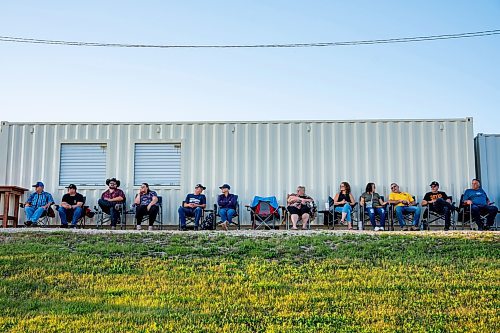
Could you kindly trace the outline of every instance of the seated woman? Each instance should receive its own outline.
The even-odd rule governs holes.
[[[341,213],[341,219],[340,224],[345,224],[346,219],[348,223],[348,229],[351,230],[353,229],[352,224],[352,220],[351,216],[352,210],[352,206],[356,203],[354,198],[351,192],[350,184],[346,182],[341,182],[340,187],[340,192],[335,195],[334,200],[334,206],[330,209],[335,211]]]
[[[307,229],[310,217],[311,211],[310,205],[315,201],[310,197],[305,194],[305,186],[297,186],[297,193],[289,194],[287,198],[287,210],[291,215],[292,229],[297,231],[297,223],[300,216],[302,223],[302,227],[304,230]]]
[[[365,191],[361,196],[360,203],[361,209],[368,213],[372,227],[373,227],[374,231],[383,231],[385,226],[386,211],[384,207],[388,203],[384,202],[379,194],[375,192],[376,187],[374,183],[367,183]],[[380,218],[380,228],[376,224],[376,214],[378,214]]]

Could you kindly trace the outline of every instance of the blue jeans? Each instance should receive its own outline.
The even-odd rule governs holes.
[[[36,224],[38,220],[46,210],[42,207],[38,207],[38,208],[31,206],[25,206],[25,210],[26,218],[27,220],[32,222],[32,223]]]
[[[364,210],[368,213],[372,227],[376,228],[376,214],[378,214],[380,218],[380,226],[383,227],[385,226],[385,222],[386,214],[385,208],[381,207],[369,207],[371,208],[367,208]]]
[[[219,209],[219,213],[221,220],[221,222],[225,222],[227,221],[230,223],[232,223],[232,219],[236,214],[236,213],[235,209],[227,208],[221,208]]]
[[[83,210],[81,207],[77,207],[73,209],[66,209],[61,206],[58,208],[58,212],[61,220],[61,224],[66,225],[68,224],[67,217],[67,215],[71,215],[71,214],[66,214],[72,212],[72,220],[71,224],[73,225],[77,225],[77,223],[78,219],[82,216]]]
[[[349,222],[351,222],[351,216],[352,208],[350,204],[348,202],[341,207],[335,207],[335,212],[344,213],[346,213],[346,220]]]
[[[188,208],[180,206],[178,210],[181,228],[186,226],[186,216],[190,216],[190,217],[194,216],[195,220],[194,221],[195,227],[199,227],[199,222],[201,218],[203,210],[201,207],[192,208]]]
[[[406,225],[404,220],[404,216],[402,216],[406,213],[414,213],[413,222],[413,226],[418,227],[421,212],[421,208],[417,206],[396,206],[396,215],[399,223],[402,228]]]

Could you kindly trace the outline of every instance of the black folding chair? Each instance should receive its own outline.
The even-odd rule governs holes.
[[[96,218],[96,228],[102,228],[106,224],[111,222],[111,215],[103,211],[99,205],[94,206],[94,211]],[[116,209],[119,214],[117,224],[118,225],[119,223],[121,231],[126,229],[126,203],[125,201],[115,204],[115,206],[109,209]]]
[[[237,202],[236,205],[236,210],[235,208],[236,213],[232,220],[233,221],[229,223],[228,228],[231,224],[236,226],[237,230],[240,230],[241,227],[240,222],[240,211],[239,207],[238,196],[236,195],[235,194]],[[220,219],[219,209],[217,204],[214,204],[214,218],[215,216],[214,231],[216,228],[216,226],[221,224],[222,222]]]
[[[158,213],[154,222],[154,226],[156,223],[161,231],[163,228],[163,211],[162,196],[157,196],[158,200],[157,202],[158,208]],[[126,214],[133,215],[134,223],[134,230],[137,226],[137,219],[135,218],[137,207],[138,206],[134,204],[131,210],[126,212],[128,213]],[[149,221],[149,214],[145,214],[142,218],[141,223],[142,225],[142,222]]]
[[[185,215],[186,221],[186,227],[188,228],[192,224],[194,229],[195,217],[195,215]],[[200,227],[205,217],[205,212],[206,210],[202,208],[202,213],[199,222],[199,226],[197,227]],[[179,216],[178,223],[178,230],[181,230],[182,228],[180,218]],[[182,201],[181,206],[182,207],[184,207],[185,201]]]
[[[425,206],[422,206],[422,228],[425,230],[430,230],[430,225],[439,221],[443,221],[444,224],[446,219],[444,211],[438,211],[434,203],[429,203]],[[454,230],[456,230],[455,213],[456,209],[455,208],[455,202],[452,202],[451,215],[450,223],[451,223],[450,227]],[[452,200],[452,198],[450,195],[449,199]]]

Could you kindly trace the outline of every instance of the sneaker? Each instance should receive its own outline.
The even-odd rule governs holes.
[[[444,231],[448,231],[451,229],[448,227],[446,227],[445,226]]]
[[[77,227],[77,225],[75,224],[71,224],[69,227],[72,229],[76,229]]]
[[[61,224],[60,228],[68,228],[68,224]]]
[[[187,231],[187,227],[185,226],[183,226],[179,229],[182,231]]]
[[[153,226],[148,226],[148,231],[153,231],[153,229],[154,231]]]
[[[116,226],[112,226],[111,229],[112,230],[116,230]]]
[[[403,227],[399,230],[404,231],[408,231],[409,230],[408,227],[404,226],[406,227]]]
[[[24,223],[26,227],[28,227],[32,225],[32,222],[28,220],[29,221],[25,221]]]
[[[195,226],[194,229],[194,231],[198,231],[199,230],[198,226]]]
[[[381,229],[378,227],[374,227],[373,231],[374,229],[374,231],[378,231]]]
[[[141,225],[137,225],[136,228],[138,231],[142,230],[142,226]]]
[[[414,226],[411,226],[410,229],[412,231],[419,231],[419,228]]]

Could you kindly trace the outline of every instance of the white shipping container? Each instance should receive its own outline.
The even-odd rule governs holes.
[[[167,123],[11,123],[2,121],[0,131],[0,184],[15,185],[28,188],[38,180],[43,181],[47,190],[59,201],[72,177],[80,179],[77,190],[87,196],[87,203],[93,207],[105,189],[104,180],[109,177],[116,177],[121,180],[121,189],[125,191],[129,203],[139,188],[139,182],[151,177],[150,187],[164,197],[164,216],[168,224],[178,224],[177,209],[186,194],[192,191],[195,184],[201,183],[207,187],[206,193],[209,206],[213,205],[223,183],[231,184],[231,192],[239,195],[242,212],[242,222],[248,225],[250,218],[243,205],[250,203],[254,195],[267,196],[275,195],[280,204],[284,204],[287,193],[295,192],[297,185],[306,185],[306,191],[322,208],[329,195],[335,195],[341,181],[349,181],[356,199],[363,192],[367,182],[375,182],[379,193],[388,196],[390,182],[398,182],[403,190],[415,195],[421,200],[433,179],[439,181],[443,190],[458,198],[474,176],[474,158],[472,118],[458,119],[322,121],[203,122]],[[151,144],[162,145],[160,149],[147,149]],[[76,177],[79,167],[86,172]],[[161,150],[161,154],[156,157],[155,152]]]
[[[475,148],[476,166],[477,178],[480,179],[482,187],[488,195],[490,200],[494,202],[498,208],[500,204],[500,134],[485,134],[479,133],[475,139]],[[497,214],[496,222],[500,224],[500,214]]]

